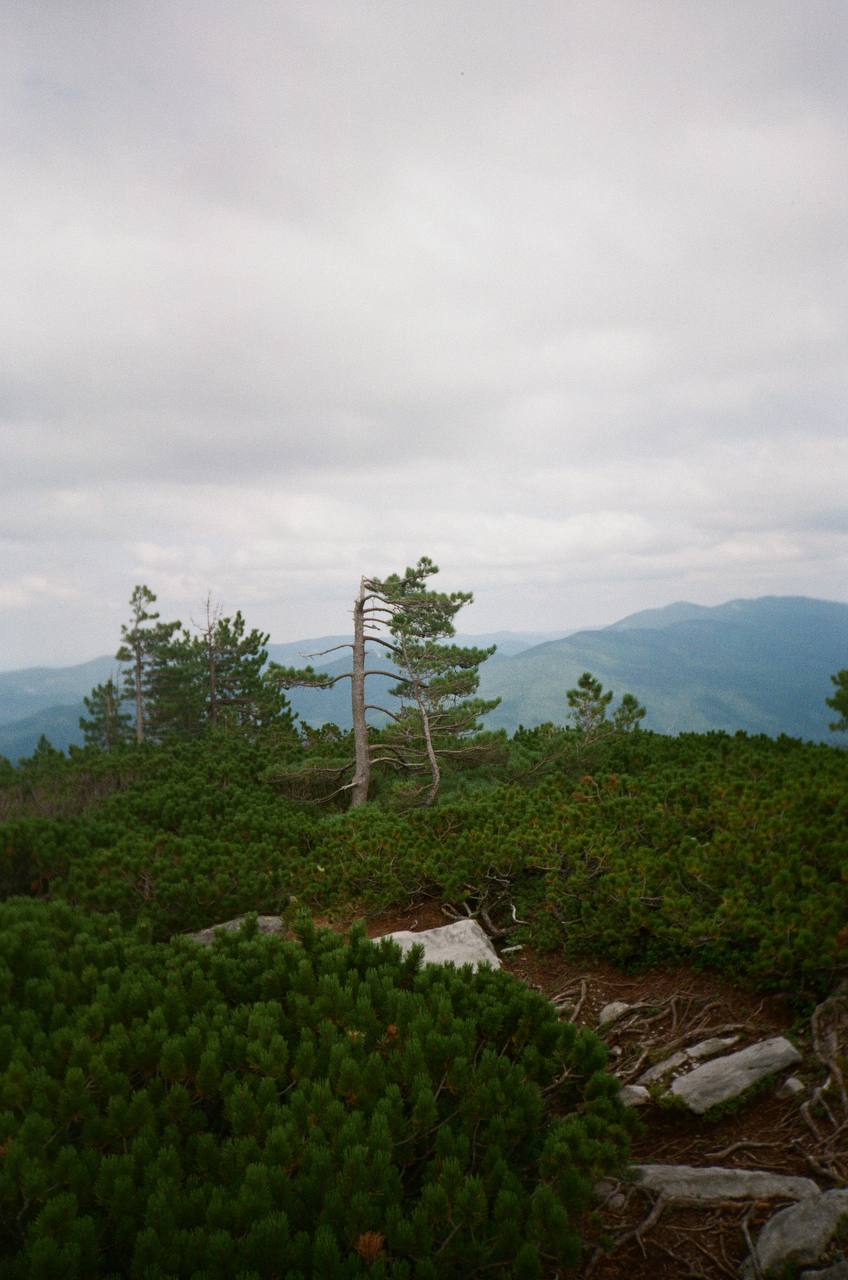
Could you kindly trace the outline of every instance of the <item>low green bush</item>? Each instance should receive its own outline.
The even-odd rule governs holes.
[[[14,899],[0,906],[0,1268],[7,1280],[85,1280],[126,1276],[138,1280],[300,1280],[369,1276],[381,1280],[429,1280],[451,1276],[538,1277],[549,1261],[563,1267],[579,1259],[580,1221],[596,1178],[623,1169],[630,1121],[604,1068],[605,1050],[595,1035],[559,1021],[549,1003],[504,973],[425,967],[390,943],[373,945],[360,930],[345,938],[304,925],[298,941],[259,937],[249,930],[221,936],[209,950],[184,939],[156,945],[123,928],[116,915],[87,915],[66,904]]]

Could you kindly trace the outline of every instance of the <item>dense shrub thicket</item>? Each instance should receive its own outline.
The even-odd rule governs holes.
[[[12,1280],[199,1280],[349,1277],[538,1276],[549,1260],[566,1267],[579,1253],[580,1224],[594,1179],[623,1165],[628,1127],[596,1037],[558,1022],[550,1006],[505,974],[426,969],[354,931],[349,941],[301,923],[299,942],[231,933],[206,950],[177,935],[245,912],[354,915],[428,895],[466,906],[518,939],[634,965],[679,959],[803,994],[825,992],[848,962],[848,752],[782,739],[630,732],[590,743],[589,735],[545,726],[487,740],[486,749],[446,768],[438,807],[404,810],[391,786],[376,777],[373,803],[351,813],[297,801],[279,789],[293,762],[338,751],[337,733],[236,735],[213,732],[190,743],[75,752],[70,760],[44,745],[18,769],[0,768],[0,988],[0,1274]]]
[[[521,940],[597,954],[624,964],[681,959],[752,977],[757,983],[821,991],[848,960],[848,752],[786,739],[635,733],[581,752],[575,735],[549,726],[516,734],[500,765],[448,775],[441,806],[404,812],[378,803],[349,815],[291,802],[264,779],[273,777],[273,757],[266,744],[213,737],[187,746],[120,752],[114,760],[84,755],[51,771],[50,795],[61,796],[65,818],[37,817],[46,805],[47,785],[19,780],[5,788],[8,820],[0,826],[0,893],[30,893],[118,914],[125,925],[143,922],[156,940],[248,911],[287,912],[303,905],[318,912],[372,910],[425,893],[482,909]]]
[[[603,1068],[604,1049],[594,1035],[558,1021],[551,1005],[503,973],[424,968],[389,943],[376,946],[355,930],[348,939],[304,926],[296,943],[241,934],[223,936],[208,951],[184,939],[167,946],[148,943],[111,916],[86,914],[67,905],[15,899],[0,907],[0,1271],[11,1280],[85,1280],[89,1277],[212,1280],[366,1276],[396,1280],[475,1275],[538,1277],[546,1257],[566,1266],[579,1254],[578,1223],[596,1178],[623,1166],[628,1119]]]

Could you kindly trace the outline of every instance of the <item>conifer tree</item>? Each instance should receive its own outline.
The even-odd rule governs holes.
[[[471,592],[442,593],[428,589],[426,582],[439,568],[423,556],[415,567],[372,584],[375,594],[391,612],[388,624],[392,646],[392,654],[399,671],[399,682],[389,692],[400,700],[400,712],[384,709],[393,722],[382,741],[389,754],[386,761],[400,768],[420,771],[426,766],[430,774],[425,803],[432,804],[437,796],[441,780],[440,755],[458,752],[457,741],[480,728],[480,717],[496,707],[501,699],[485,700],[473,697],[479,685],[479,665],[495,652],[496,646],[481,648],[441,643],[455,634],[453,619],[460,609],[474,599]]]
[[[832,697],[826,699],[826,704],[839,714],[840,718],[830,723],[830,729],[834,731],[848,731],[848,667],[831,676],[831,681],[835,687],[835,692]]]
[[[614,695],[611,690],[604,691],[602,683],[589,672],[583,672],[576,687],[567,691],[567,699],[570,709],[570,716],[581,738],[581,745],[586,746],[614,734],[630,732],[638,728],[640,722],[648,712],[631,693],[625,693],[610,719],[607,714]]]
[[[267,661],[267,645],[271,636],[254,628],[248,633],[242,613],[238,610],[234,617],[222,617],[219,609],[207,598],[205,623],[195,641],[205,672],[205,719],[210,729],[223,728],[237,731],[254,729],[286,715],[288,705],[279,686],[265,679],[264,671]]]
[[[439,643],[454,634],[453,617],[474,598],[470,592],[442,593],[428,588],[426,582],[439,568],[427,557],[421,557],[416,566],[384,579],[362,577],[353,610],[354,640],[332,647],[352,650],[352,672],[332,676],[310,668],[283,668],[272,664],[269,676],[283,688],[300,687],[328,688],[346,678],[351,681],[354,748],[353,777],[339,789],[349,791],[352,809],[367,802],[373,763],[385,763],[401,771],[419,772],[428,768],[431,776],[425,803],[434,802],[440,785],[439,757],[460,737],[476,729],[479,716],[496,706],[499,700],[484,702],[471,697],[478,687],[478,667],[495,649],[477,649]],[[366,679],[374,675],[388,676],[397,682],[391,692],[402,700],[398,711],[367,702]],[[376,740],[369,737],[366,711],[374,710],[387,715],[395,727]],[[366,666],[368,643],[378,644],[389,652],[394,670]]]
[[[135,586],[130,598],[131,616],[130,624],[121,627],[121,644],[116,655],[118,661],[127,664],[124,673],[124,698],[135,706],[134,723],[136,741],[140,743],[145,740],[152,702],[161,691],[161,677],[168,662],[167,647],[180,623],[159,623],[159,612],[150,611],[157,597],[145,584]]]
[[[80,717],[79,723],[84,735],[85,746],[92,746],[105,751],[109,751],[128,741],[131,735],[130,727],[132,716],[123,710],[119,689],[111,675],[107,681],[94,687],[89,696],[82,699],[89,718]]]

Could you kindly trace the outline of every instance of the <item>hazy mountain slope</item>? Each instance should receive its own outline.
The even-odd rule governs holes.
[[[848,663],[848,605],[795,597],[767,597],[756,600],[734,601],[675,620],[674,611],[649,611],[655,621],[667,620],[665,626],[643,627],[635,614],[627,628],[619,624],[597,631],[584,632],[531,649],[484,672],[480,687],[485,696],[501,695],[503,704],[489,717],[491,724],[512,729],[520,722],[530,726],[547,720],[563,721],[567,713],[565,693],[587,669],[619,693],[631,690],[649,709],[646,726],[667,733],[724,729],[832,740],[828,727],[829,713],[824,701],[831,689],[829,675]]]
[[[0,754],[15,763],[22,757],[31,755],[40,737],[44,734],[56,749],[66,750],[69,745],[82,743],[82,734],[79,728],[79,719],[85,708],[81,704],[48,708],[10,724],[0,725]]]
[[[841,742],[827,727],[831,716],[824,700],[831,692],[830,675],[848,664],[848,605],[800,597],[766,597],[709,607],[683,602],[634,614],[608,627],[535,643],[544,633],[499,632],[457,636],[460,643],[482,646],[498,642],[499,650],[482,668],[481,695],[502,697],[502,705],[487,718],[489,726],[508,728],[567,719],[566,691],[588,669],[618,694],[631,690],[648,708],[647,726],[666,733],[727,729]],[[77,726],[84,694],[116,670],[115,659],[106,657],[68,668],[37,668],[0,674],[0,753],[14,759],[31,752],[42,732],[58,747],[82,740]],[[331,722],[350,728],[350,683],[344,679],[328,691],[291,690],[292,706],[307,723]],[[284,665],[312,665],[338,675],[350,669],[349,653],[343,650],[312,658],[306,656],[344,642],[346,637],[337,635],[269,645],[270,658]],[[384,703],[392,679],[378,676],[369,681],[369,702]],[[372,665],[386,667],[388,654],[377,649]]]
[[[81,664],[60,668],[36,667],[0,673],[0,726],[64,705],[82,701],[94,686],[117,674],[119,665],[113,657],[100,657]]]

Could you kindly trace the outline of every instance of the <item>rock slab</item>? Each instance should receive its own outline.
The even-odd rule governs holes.
[[[683,1165],[646,1164],[633,1166],[636,1179],[642,1187],[665,1195],[668,1199],[677,1201],[756,1200],[779,1199],[800,1201],[821,1195],[816,1183],[805,1177],[782,1175],[764,1171],[717,1167],[694,1167]]]
[[[738,1036],[721,1038],[713,1038],[702,1041],[688,1048],[679,1051],[644,1072],[639,1078],[637,1084],[646,1085],[659,1080],[680,1068],[691,1066],[694,1063],[719,1055],[738,1041]]]
[[[452,964],[459,966],[470,964],[475,971],[481,966],[500,969],[501,962],[489,938],[476,921],[469,919],[421,932],[399,931],[383,936],[397,943],[405,953],[415,946],[424,946],[424,964]]]
[[[817,1270],[807,1270],[801,1273],[800,1280],[848,1280],[848,1261],[843,1260],[823,1269]]]
[[[675,1080],[671,1087],[671,1094],[683,1101],[690,1110],[697,1114],[703,1114],[713,1107],[736,1098],[764,1077],[801,1062],[801,1055],[786,1038],[778,1036],[758,1043],[732,1054],[713,1059]]]
[[[185,935],[200,945],[211,946],[219,932],[234,932],[240,930],[248,919],[247,915],[242,915],[231,920]],[[282,935],[287,931],[282,917],[277,916],[264,916],[260,915],[257,919],[257,933],[265,935]]]
[[[756,1243],[755,1250],[759,1266],[764,1273],[789,1263],[797,1264],[816,1263],[821,1260],[833,1239],[842,1220],[848,1218],[848,1189],[834,1189],[780,1211],[765,1224]],[[750,1260],[742,1274],[748,1278],[754,1276],[754,1268]]]

